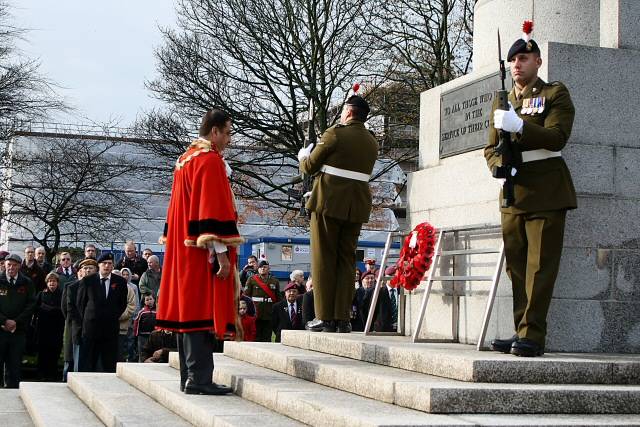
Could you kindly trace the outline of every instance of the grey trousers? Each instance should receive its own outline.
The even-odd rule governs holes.
[[[214,366],[213,361],[213,342],[214,336],[207,331],[198,331],[194,332],[184,333],[177,334],[178,349],[180,362],[180,376],[181,384],[184,385],[189,378],[194,384],[203,385],[212,383],[212,379]]]

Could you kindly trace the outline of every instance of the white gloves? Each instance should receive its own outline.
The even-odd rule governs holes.
[[[304,147],[300,149],[297,156],[299,161],[301,161],[306,158],[310,156],[311,151],[313,150],[314,144],[310,144],[306,147]]]
[[[508,111],[498,109],[494,111],[494,127],[497,129],[501,129],[507,132],[514,133],[521,133],[523,126],[523,121],[515,112],[510,102],[509,103],[510,110]]]

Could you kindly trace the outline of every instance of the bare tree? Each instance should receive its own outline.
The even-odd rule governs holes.
[[[303,144],[309,106],[313,106],[315,130],[320,134],[337,120],[343,102],[354,81],[369,81],[377,84],[384,59],[384,53],[375,39],[364,30],[369,26],[374,4],[373,0],[225,0],[217,1],[195,0],[178,0],[179,30],[164,30],[164,45],[156,51],[160,78],[147,84],[154,95],[170,105],[168,112],[153,111],[138,123],[138,128],[154,139],[166,139],[174,142],[156,147],[159,154],[177,156],[183,149],[187,130],[196,129],[202,113],[213,106],[218,106],[229,112],[234,119],[234,142],[251,155],[238,154],[228,158],[235,172],[233,178],[234,187],[240,198],[266,200],[275,207],[294,211],[298,209],[296,202],[287,196],[287,180],[298,174],[296,154]],[[278,169],[277,174],[265,173],[265,167]]]
[[[12,126],[12,121],[17,119],[26,120],[37,118],[43,118],[53,111],[60,110],[66,110],[66,106],[54,92],[52,83],[39,73],[39,63],[35,60],[22,58],[16,50],[15,41],[24,36],[25,31],[10,24],[11,18],[8,1],[0,0],[0,137],[6,137]]]
[[[124,238],[130,229],[131,222],[141,211],[140,206],[146,194],[131,194],[130,190],[143,174],[147,178],[150,174],[150,167],[132,158],[131,150],[123,150],[116,141],[90,141],[73,138],[40,138],[14,136],[4,147],[6,155],[2,157],[3,178],[0,187],[4,210],[2,220],[21,231],[30,239],[45,247],[50,260],[63,242],[75,242],[80,236],[97,241],[108,241],[120,237]]]
[[[389,2],[382,2],[378,11],[372,33],[383,43],[393,56],[392,69],[388,76],[393,80],[401,82],[416,94],[444,83],[470,71],[472,57],[471,42],[473,23],[473,13],[476,0],[397,0]]]

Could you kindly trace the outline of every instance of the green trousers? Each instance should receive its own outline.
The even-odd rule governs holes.
[[[566,210],[559,210],[520,214],[502,214],[502,229],[505,246],[506,270],[512,282],[513,296],[513,306],[515,329],[519,338],[526,338],[544,346],[547,328],[547,315],[553,292],[555,281],[558,273],[563,243]]]
[[[311,244],[312,270],[315,312],[316,318],[323,320],[349,320],[352,302],[355,290],[353,282],[355,268],[357,244],[362,224],[340,220],[312,212],[311,217]]]

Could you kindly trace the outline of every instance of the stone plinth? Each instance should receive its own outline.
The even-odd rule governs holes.
[[[547,350],[583,352],[638,352],[640,348],[640,199],[640,139],[640,116],[636,105],[640,95],[635,72],[640,66],[640,53],[630,32],[638,27],[637,13],[632,13],[640,3],[620,0],[550,2],[529,0],[480,0],[476,10],[475,69],[473,73],[426,92],[421,95],[420,170],[410,175],[408,187],[408,210],[411,227],[425,220],[438,227],[499,223],[498,198],[499,184],[490,176],[481,149],[441,159],[439,154],[442,94],[484,78],[497,71],[495,30],[499,21],[503,38],[503,53],[518,35],[518,25],[533,13],[536,24],[536,38],[541,47],[543,60],[540,77],[548,81],[560,80],[569,88],[576,110],[573,133],[562,154],[571,170],[578,195],[578,209],[568,213],[562,262],[548,319]],[[470,284],[460,298],[457,329],[461,343],[476,343],[488,284]],[[503,273],[487,339],[513,334],[510,282]],[[451,303],[446,296],[431,299],[422,337],[442,339],[451,328]],[[469,259],[459,266],[456,274],[487,275],[490,262],[478,263]],[[416,318],[423,292],[419,289],[407,298],[408,334]],[[463,247],[468,248],[497,243],[499,238],[475,241]],[[575,28],[588,36],[580,38]],[[571,16],[571,25],[565,22]]]

